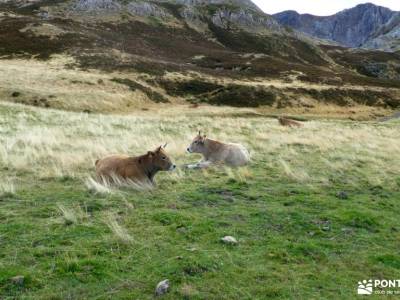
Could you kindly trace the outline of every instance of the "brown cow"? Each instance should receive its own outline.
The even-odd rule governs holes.
[[[302,124],[296,121],[283,117],[279,117],[278,120],[280,124],[280,125],[284,126],[293,127],[302,127]]]
[[[176,165],[172,163],[164,149],[165,147],[160,146],[154,151],[150,151],[146,154],[141,156],[133,157],[125,155],[113,155],[96,161],[95,163],[97,176],[103,180],[116,183],[117,179],[122,179],[126,181],[131,181],[137,184],[146,184],[155,185],[154,177],[158,171],[171,171],[175,169]]]

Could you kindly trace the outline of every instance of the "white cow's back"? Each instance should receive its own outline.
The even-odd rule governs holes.
[[[226,151],[226,154],[224,158],[224,162],[229,165],[234,167],[243,166],[249,163],[250,159],[250,154],[249,152],[243,145],[235,143],[228,143],[224,152]]]

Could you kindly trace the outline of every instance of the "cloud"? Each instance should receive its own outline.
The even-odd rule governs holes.
[[[295,10],[301,13],[308,13],[316,15],[329,15],[334,14],[344,9],[350,8],[355,6],[359,4],[369,2],[378,5],[390,8],[390,9],[400,11],[400,0],[354,0],[280,0],[276,1],[268,0],[253,0],[263,11],[269,14],[280,12],[286,10]]]

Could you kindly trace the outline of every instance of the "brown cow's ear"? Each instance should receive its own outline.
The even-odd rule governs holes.
[[[156,150],[156,152],[160,152],[162,148],[162,146],[159,146]]]
[[[148,151],[147,155],[150,157],[152,157],[155,153],[152,151]]]

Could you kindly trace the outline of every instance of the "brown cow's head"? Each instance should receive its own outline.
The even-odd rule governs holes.
[[[201,132],[199,131],[198,135],[194,138],[192,142],[187,149],[188,152],[191,153],[203,153],[205,147],[204,143],[206,139],[206,135],[201,135]]]
[[[164,147],[165,148],[166,144],[163,146],[158,147],[155,151],[149,151],[147,154],[151,162],[154,167],[160,170],[167,171],[171,171],[175,169],[176,165],[171,162],[171,160],[165,151]]]

